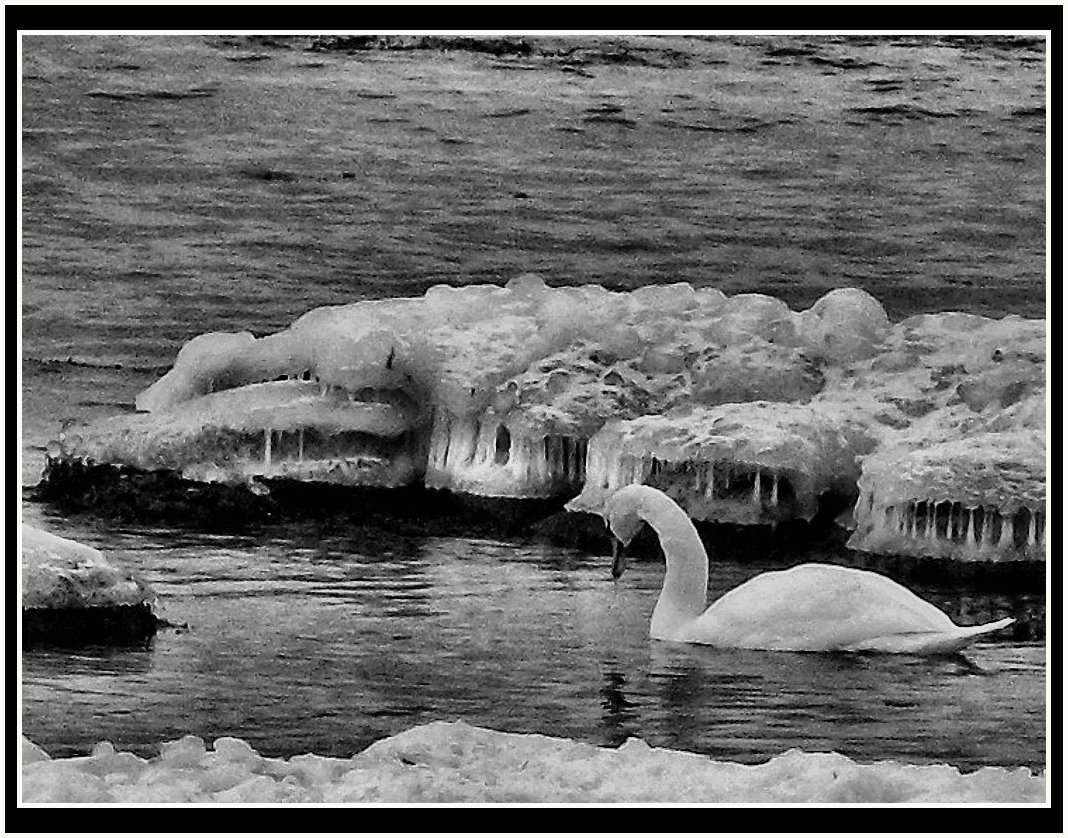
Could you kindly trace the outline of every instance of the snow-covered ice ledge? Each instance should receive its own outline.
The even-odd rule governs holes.
[[[417,485],[488,498],[577,500],[572,508],[596,512],[607,487],[648,480],[669,491],[697,518],[739,524],[772,524],[811,517],[820,495],[831,491],[856,504],[856,549],[996,561],[1044,559],[1045,421],[1045,321],[1009,316],[997,320],[959,313],[928,314],[892,324],[877,299],[857,288],[836,289],[800,313],[767,294],[735,294],[680,283],[615,293],[596,285],[552,288],[531,273],[500,286],[432,287],[421,297],[360,302],[312,310],[283,331],[257,339],[251,333],[199,335],[182,348],[171,370],[136,398],[138,412],[67,429],[54,446],[43,483],[61,494],[72,472],[102,465],[175,474],[200,484],[246,485],[260,493],[279,480],[389,489]],[[918,539],[916,529],[936,520],[926,509],[990,509],[991,502],[971,499],[973,469],[953,466],[976,440],[992,459],[982,478],[1001,516],[1017,516],[1011,528],[989,515],[993,531],[971,533],[953,514]],[[882,502],[878,485],[891,462],[910,464],[917,451],[929,468],[910,468],[909,496]],[[1025,449],[1008,471],[997,468],[1005,448]]]
[[[85,642],[97,638],[120,639],[150,635],[156,631],[159,619],[156,613],[157,599],[149,585],[135,572],[122,567],[95,549],[27,525],[22,525],[21,575],[23,640],[30,643],[41,641]]]
[[[889,761],[865,764],[836,753],[786,752],[762,764],[750,765],[715,760],[699,754],[652,747],[634,737],[616,750],[544,735],[503,733],[458,722],[433,722],[377,742],[349,759],[302,755],[284,759],[262,757],[243,740],[227,737],[216,739],[210,748],[194,735],[161,745],[161,756],[148,760],[99,743],[90,756],[51,760],[43,750],[22,739],[22,800],[27,803],[456,803],[940,803],[1044,803],[1046,778],[1025,768],[986,767],[967,774],[949,765],[918,765]]]

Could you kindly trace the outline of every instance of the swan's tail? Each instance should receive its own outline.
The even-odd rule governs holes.
[[[853,651],[889,652],[919,654],[946,654],[961,650],[981,636],[998,630],[1015,622],[1015,618],[1004,618],[996,621],[978,626],[958,627],[955,631],[941,632],[912,632],[873,638],[851,649]]]

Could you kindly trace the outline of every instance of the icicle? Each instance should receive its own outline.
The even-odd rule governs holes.
[[[1013,545],[1013,521],[1012,517],[1001,514],[1001,528],[998,545],[999,549],[1004,550],[1010,550]]]
[[[303,463],[304,457],[304,429],[303,427],[298,430],[298,460]]]
[[[755,505],[759,506],[761,502],[761,472],[759,468],[756,471],[756,475],[754,481],[752,496],[752,501]]]
[[[320,382],[319,391],[321,398],[325,398],[329,390],[329,386],[324,382]]]
[[[772,507],[777,507],[778,503],[779,481],[779,477],[777,473],[773,473],[773,484],[770,501]]]
[[[1033,510],[1029,510],[1029,524],[1027,542],[1028,546],[1031,547],[1035,546],[1036,542],[1037,521],[1036,519],[1037,515]]]
[[[707,479],[705,491],[704,493],[706,498],[711,499],[715,497],[715,465],[714,461],[709,463],[707,470]]]
[[[272,444],[273,432],[271,428],[265,429],[264,454],[264,468],[268,470],[271,466]]]
[[[975,543],[976,538],[975,527],[975,508],[968,508],[968,520],[967,529],[965,537],[965,543],[968,547],[972,547]]]
[[[992,511],[984,507],[983,524],[980,539],[983,548],[986,549],[993,545],[993,515]]]
[[[447,415],[444,415],[442,424],[443,430],[444,443],[442,447],[440,458],[442,468],[446,466],[452,445],[452,424]]]
[[[958,535],[958,518],[956,510],[956,504],[950,501],[950,506],[948,514],[946,536],[948,540],[955,541]]]
[[[937,541],[936,526],[937,522],[936,505],[930,501],[926,501],[925,506],[926,519],[925,536],[927,541],[932,542]]]

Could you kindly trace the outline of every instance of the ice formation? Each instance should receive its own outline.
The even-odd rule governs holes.
[[[824,492],[851,495],[859,475],[857,456],[871,450],[874,444],[863,426],[826,416],[815,406],[762,401],[678,410],[668,414],[610,422],[591,440],[586,483],[582,494],[568,503],[569,510],[601,513],[609,496],[623,486],[637,482],[661,489],[695,520],[749,524],[773,524],[784,520],[813,517]]]
[[[865,764],[836,753],[808,753],[794,749],[756,766],[717,760],[698,754],[653,747],[634,737],[615,750],[545,735],[503,733],[458,722],[433,722],[377,742],[349,759],[302,755],[284,759],[263,757],[241,739],[221,737],[209,747],[195,735],[161,745],[161,756],[147,760],[100,742],[90,756],[53,760],[26,739],[22,741],[22,801],[28,803],[459,803],[973,803],[1044,803],[1047,778],[1026,768],[987,767],[967,774],[950,765],[918,765],[888,761]]]
[[[157,599],[148,584],[134,572],[123,569],[104,557],[98,550],[24,524],[22,528],[22,610],[85,609],[128,607],[154,607]]]
[[[157,598],[150,587],[137,573],[121,567],[92,548],[23,524],[22,529],[22,604],[21,615],[22,641],[24,645],[52,644],[79,646],[89,643],[138,641],[153,635],[162,621],[157,612]]]
[[[908,450],[871,455],[865,462],[855,514],[857,526],[848,544],[869,552],[947,557],[964,560],[1040,560],[1044,557],[1047,524],[1044,444],[1038,431],[973,434],[963,439]]]
[[[832,290],[803,312],[763,293],[733,295],[680,283],[615,292],[593,285],[552,288],[536,275],[527,273],[502,286],[432,287],[422,297],[361,302],[312,310],[280,332],[256,339],[251,333],[201,335],[182,348],[171,370],[136,399],[140,413],[66,429],[51,458],[69,464],[109,464],[175,472],[190,480],[234,483],[279,478],[381,488],[415,484],[484,497],[579,499],[574,507],[596,512],[598,494],[621,481],[648,480],[671,491],[696,518],[737,523],[765,523],[811,517],[818,494],[829,490],[857,499],[860,470],[876,470],[883,454],[899,456],[982,435],[1036,431],[1021,444],[1035,446],[1028,463],[1044,457],[1045,321],[1009,316],[998,320],[958,313],[920,315],[892,324],[877,299],[855,287]],[[966,503],[968,487],[939,484],[937,493],[918,485],[913,503]],[[999,538],[983,558],[1015,557],[1020,551]],[[858,548],[894,549],[895,540],[857,535]],[[910,539],[908,550],[944,555],[933,539]],[[861,503],[855,514],[865,533],[874,530]]]

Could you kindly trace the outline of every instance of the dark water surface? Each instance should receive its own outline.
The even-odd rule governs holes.
[[[316,753],[346,757],[377,739],[435,719],[457,720],[515,732],[540,732],[613,746],[637,735],[654,745],[692,750],[744,762],[762,761],[791,747],[844,753],[859,758],[951,763],[972,769],[987,764],[1042,766],[1044,759],[1045,648],[1042,644],[985,643],[951,659],[710,650],[649,640],[649,617],[664,574],[658,562],[636,562],[618,583],[609,578],[610,559],[556,547],[468,538],[399,538],[389,531],[353,526],[271,528],[240,537],[108,528],[97,523],[43,518],[44,525],[100,547],[143,571],[157,590],[169,617],[188,623],[188,631],[165,630],[142,648],[28,651],[23,653],[24,732],[51,753],[76,753],[102,738],[151,756],[158,741],[192,733],[205,737],[240,735],[266,754]],[[714,562],[710,591],[713,597],[772,566],[756,557],[751,563]],[[918,591],[953,615],[987,609],[1004,598],[971,593]]]
[[[207,330],[275,331],[314,306],[420,292],[434,283],[500,282],[534,269],[552,284],[598,282],[617,288],[672,281],[775,294],[800,309],[836,285],[857,285],[879,296],[894,319],[925,310],[1045,316],[1045,57],[1041,43],[995,39],[641,39],[629,64],[589,57],[579,68],[543,59],[447,52],[325,54],[210,38],[41,36],[22,40],[22,484],[34,484],[61,422],[131,410],[134,396],[167,368],[184,340]],[[142,751],[184,733],[243,736],[266,753],[351,754],[374,739],[437,718],[614,744],[633,734],[653,743],[753,762],[793,746],[870,758],[1036,766],[1044,762],[1044,646],[1009,642],[979,645],[962,661],[722,652],[653,643],[644,634],[663,570],[654,563],[636,564],[618,584],[608,580],[607,560],[553,547],[468,538],[411,538],[362,527],[277,528],[224,537],[182,530],[126,530],[86,519],[64,520],[26,502],[26,520],[93,544],[141,569],[185,632],[164,631],[146,648],[23,653],[23,720],[26,734],[53,753],[79,753],[101,738]],[[755,561],[715,565],[713,596],[762,569]],[[970,593],[923,592],[956,616]]]

